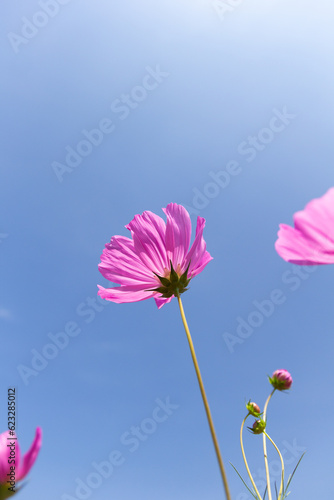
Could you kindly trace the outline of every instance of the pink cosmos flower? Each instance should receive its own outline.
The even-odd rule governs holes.
[[[206,244],[203,238],[205,219],[198,216],[195,238],[190,250],[191,230],[191,222],[189,214],[184,207],[175,203],[171,203],[163,210],[167,218],[167,223],[159,216],[149,211],[145,211],[142,215],[136,215],[132,221],[125,227],[131,232],[132,239],[122,236],[113,236],[103,251],[98,269],[105,278],[121,286],[106,289],[100,285],[98,294],[103,298],[118,303],[127,303],[145,300],[153,297],[159,309],[166,303],[170,302],[176,292],[183,293],[191,279],[202,271],[212,258],[206,250]]]
[[[13,440],[16,436],[11,436],[8,430],[0,435],[0,492],[3,485],[8,486],[7,481],[10,479],[6,476],[11,472],[10,466],[15,466],[15,482],[22,480],[29,472],[37,458],[37,456],[41,447],[42,439],[42,429],[37,426],[34,440],[28,452],[24,455],[21,461],[21,454],[18,440]],[[11,464],[7,463],[10,459],[11,447],[7,445],[11,443],[15,443],[15,450],[13,447],[11,452],[15,452],[15,463]]]
[[[334,264],[334,188],[330,188],[321,198],[314,199],[306,205],[305,209],[294,214],[294,228],[281,223],[277,241],[275,246],[278,253],[283,259],[289,262],[300,265],[309,265]]]

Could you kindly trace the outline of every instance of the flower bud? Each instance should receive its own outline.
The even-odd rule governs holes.
[[[290,373],[286,370],[282,369],[278,370],[277,370],[273,373],[272,377],[269,377],[269,381],[275,389],[282,391],[283,390],[287,390],[291,387],[292,383],[292,377]]]
[[[255,403],[250,401],[247,404],[246,402],[246,407],[248,411],[251,415],[255,417],[259,417],[261,413],[259,406]]]
[[[256,420],[253,425],[252,428],[249,428],[251,432],[252,432],[255,434],[262,434],[264,431],[266,427],[266,422],[262,419],[258,419],[260,420]]]

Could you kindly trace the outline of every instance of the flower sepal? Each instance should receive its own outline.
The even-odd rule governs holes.
[[[162,286],[152,289],[146,291],[155,291],[162,294],[162,298],[169,298],[173,296],[177,296],[177,294],[181,294],[188,290],[187,286],[192,278],[188,278],[188,273],[190,262],[189,263],[186,270],[181,276],[174,270],[173,266],[172,261],[170,261],[171,269],[170,273],[169,278],[160,276],[158,274],[154,273],[159,280]]]
[[[15,487],[15,491],[12,491],[7,488],[11,487],[9,483],[3,483],[5,484],[0,484],[0,500],[5,500],[13,497],[21,488],[16,486]]]
[[[249,430],[254,434],[262,434],[264,431],[266,427],[266,422],[262,419],[258,419],[260,420],[255,421],[252,427],[248,427]]]

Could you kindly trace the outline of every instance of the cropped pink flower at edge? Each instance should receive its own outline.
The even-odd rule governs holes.
[[[98,295],[105,299],[118,303],[129,303],[154,298],[159,309],[165,304],[171,301],[173,295],[168,297],[164,296],[157,288],[162,288],[163,280],[172,279],[173,269],[179,278],[185,273],[188,280],[199,274],[212,258],[206,250],[206,244],[203,238],[205,219],[198,216],[195,238],[190,250],[189,248],[191,237],[191,222],[189,214],[184,207],[175,203],[170,203],[163,210],[167,218],[167,223],[159,216],[149,211],[145,211],[142,215],[136,215],[132,221],[125,227],[131,232],[132,239],[121,236],[113,236],[102,253],[99,270],[104,277],[120,286],[106,289],[98,285],[99,289]]]
[[[19,441],[15,439],[15,464],[11,464],[15,467],[15,481],[19,481],[25,478],[29,472],[36,460],[42,443],[42,429],[37,426],[34,440],[28,452],[26,452],[21,461],[21,455]],[[17,436],[10,436],[9,431],[0,434],[0,486],[6,484],[8,479],[7,474],[9,474],[11,465],[8,462],[10,455],[10,447],[6,446],[11,442],[14,442],[13,437]]]
[[[300,265],[315,265],[334,264],[334,188],[330,188],[322,197],[313,200],[306,205],[305,209],[294,214],[294,228],[282,223],[278,234],[278,239],[275,244],[276,250],[281,257],[288,262]]]

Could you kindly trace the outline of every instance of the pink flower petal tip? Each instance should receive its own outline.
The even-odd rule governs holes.
[[[98,295],[107,300],[117,303],[128,303],[154,298],[159,309],[165,304],[171,301],[177,290],[181,293],[186,290],[190,280],[201,272],[212,258],[206,250],[206,244],[203,238],[205,219],[198,217],[195,238],[190,249],[191,231],[191,222],[189,214],[184,207],[175,203],[171,203],[163,210],[167,218],[167,222],[157,215],[149,211],[135,217],[126,227],[131,233],[131,238],[120,236],[113,236],[103,251],[98,269],[104,277],[121,286],[110,288],[104,288],[98,285],[99,290]]]
[[[315,265],[334,264],[334,188],[330,188],[322,197],[313,200],[306,205],[305,209],[294,214],[294,228],[285,224],[281,224],[278,234],[278,238],[275,244],[276,250],[281,257],[288,262],[300,265]]]
[[[35,437],[31,446],[27,453],[24,455],[21,461],[21,455],[19,441],[15,439],[17,435],[11,436],[9,431],[0,434],[0,487],[7,484],[8,479],[7,475],[11,473],[11,465],[15,466],[15,482],[23,479],[26,477],[36,460],[42,443],[42,428],[36,427]],[[7,462],[13,459],[16,461],[12,464]]]

